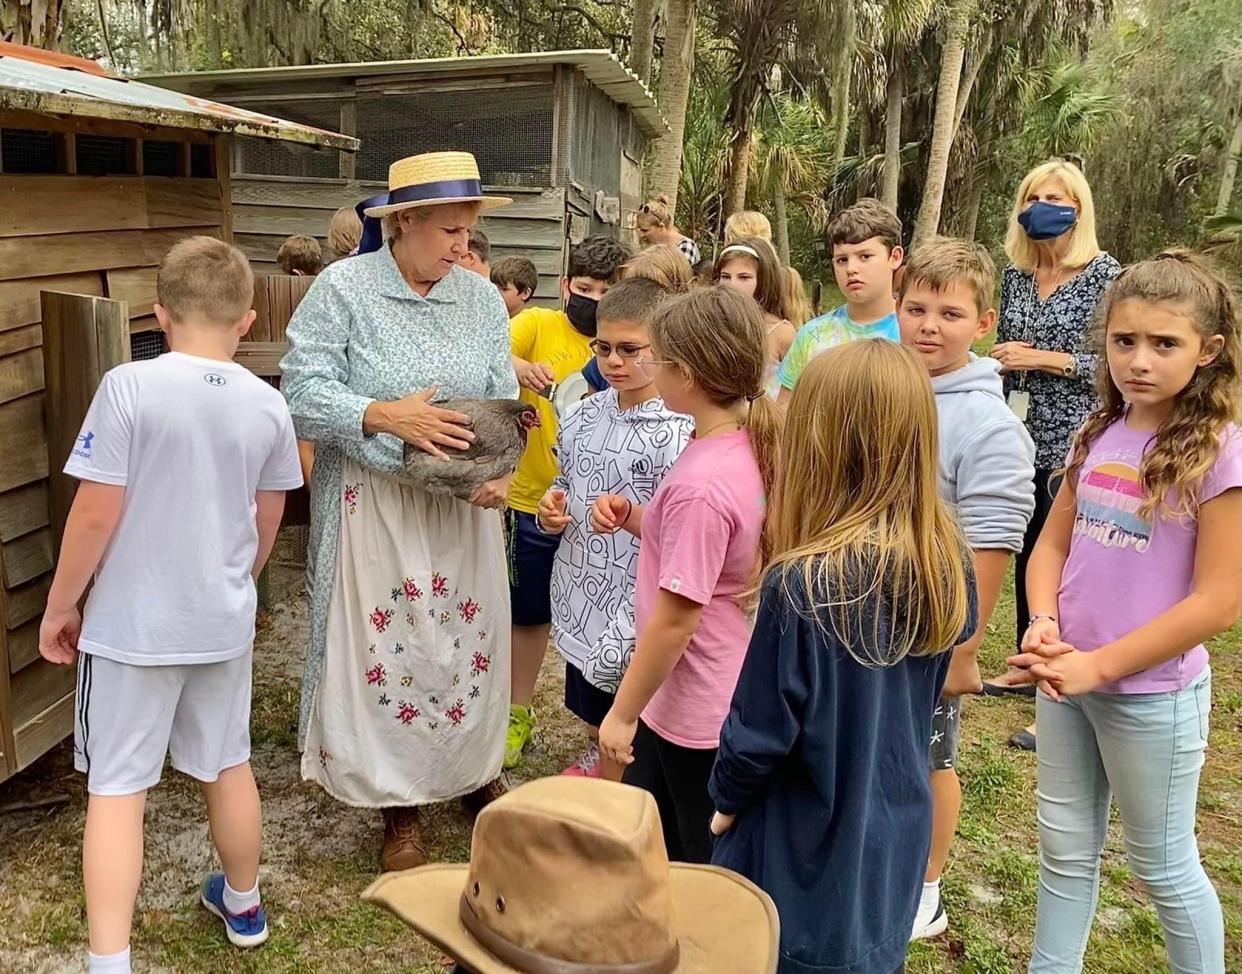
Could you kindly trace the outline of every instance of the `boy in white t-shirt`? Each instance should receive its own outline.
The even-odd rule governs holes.
[[[257,946],[268,933],[257,884],[261,837],[260,801],[249,763],[251,659],[256,607],[255,581],[271,550],[283,511],[285,492],[302,484],[293,423],[280,393],[232,361],[239,341],[252,324],[253,275],[242,253],[212,237],[194,237],[175,245],[158,269],[156,314],[172,351],[154,360],[121,365],[104,376],[64,470],[81,482],[69,515],[40,633],[40,651],[51,663],[78,664],[75,766],[87,774],[89,798],[82,850],[91,974],[128,974],[132,917],[142,870],[145,792],[159,781],[167,752],[174,768],[202,781],[211,834],[225,871],[209,875],[202,885],[201,903],[224,921],[228,939],[237,946]],[[82,619],[76,607],[93,576],[94,582]]]

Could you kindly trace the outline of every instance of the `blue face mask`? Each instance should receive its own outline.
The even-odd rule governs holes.
[[[1052,239],[1060,236],[1072,229],[1077,224],[1078,214],[1077,209],[1072,206],[1054,204],[1038,200],[1018,216],[1018,221],[1030,239],[1039,241]]]

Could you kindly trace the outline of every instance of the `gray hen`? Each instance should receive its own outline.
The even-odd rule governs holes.
[[[464,451],[441,447],[448,459],[437,458],[410,444],[404,449],[404,470],[399,479],[432,493],[450,494],[465,501],[482,484],[512,474],[526,446],[528,430],[540,425],[539,414],[532,405],[516,400],[489,400],[461,399],[434,403],[440,408],[465,414],[471,418],[470,428],[475,434],[475,441]]]

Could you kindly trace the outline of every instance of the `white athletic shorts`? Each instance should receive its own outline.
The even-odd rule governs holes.
[[[214,782],[222,771],[250,760],[249,728],[252,682],[252,650],[242,656],[221,662],[201,664],[138,666],[84,653],[79,656],[75,725],[74,767],[87,775],[89,794],[118,797],[143,791],[159,783],[166,755],[170,755],[173,768],[203,782]]]

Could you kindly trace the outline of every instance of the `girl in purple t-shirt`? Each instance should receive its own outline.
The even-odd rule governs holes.
[[[713,809],[707,786],[723,725],[750,639],[751,622],[745,599],[756,583],[767,493],[771,488],[781,413],[762,393],[767,356],[762,313],[754,301],[718,285],[673,300],[656,312],[651,324],[652,349],[638,360],[638,368],[647,370],[669,409],[693,417],[695,434],[645,509],[620,496],[604,495],[595,504],[591,518],[596,531],[626,530],[641,537],[636,587],[637,647],[599,734],[600,752],[625,767],[624,780],[653,793],[659,806],[668,853],[672,860],[707,863],[712,855],[708,825]]]
[[[1219,899],[1201,864],[1195,837],[1196,794],[1208,736],[1210,673],[1204,641],[1232,626],[1242,610],[1242,433],[1232,421],[1242,403],[1239,308],[1228,284],[1192,254],[1173,251],[1130,267],[1115,280],[1102,305],[1098,341],[1110,367],[1099,378],[1100,405],[1075,438],[1066,475],[1027,570],[1027,590],[1032,616],[1016,664],[1042,689],[1037,702],[1041,879],[1031,974],[1080,972],[1096,903],[1100,853],[1107,828],[1111,795],[1117,799],[1132,871],[1145,883],[1164,929],[1170,965],[1175,974],[1224,974],[1224,931]]]

